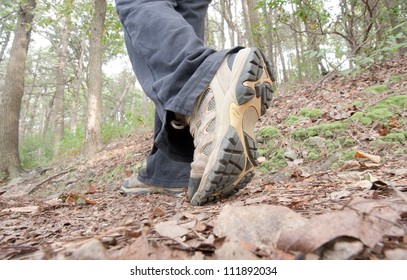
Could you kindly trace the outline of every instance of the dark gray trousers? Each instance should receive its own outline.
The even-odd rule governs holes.
[[[170,122],[174,117],[174,113],[190,116],[195,100],[211,81],[225,56],[235,50],[228,50],[216,51],[203,45],[204,30],[204,20],[210,0],[116,0],[116,6],[123,28],[127,51],[134,71],[146,95],[154,102],[156,110],[154,129],[154,145],[151,153],[147,159],[147,167],[139,176],[139,180],[145,183],[168,187],[175,186],[187,186],[194,149],[193,140],[187,128],[183,130],[176,130],[171,127]]]

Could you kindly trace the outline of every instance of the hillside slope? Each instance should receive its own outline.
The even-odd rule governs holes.
[[[79,156],[62,159],[53,166],[39,169],[0,187],[0,259],[295,259],[407,259],[407,144],[407,59],[402,58],[368,70],[354,78],[332,73],[317,82],[306,81],[292,86],[280,87],[271,107],[258,126],[259,148],[262,162],[254,179],[247,188],[228,199],[201,207],[191,207],[185,196],[153,195],[141,196],[123,196],[118,193],[122,180],[136,172],[151,148],[152,132],[137,134],[111,142],[92,162],[86,162]]]

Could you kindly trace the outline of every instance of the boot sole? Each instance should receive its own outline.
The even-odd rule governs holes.
[[[220,131],[218,140],[213,153],[210,157],[202,179],[198,182],[199,186],[191,201],[191,205],[201,205],[230,196],[246,186],[254,176],[254,168],[259,165],[258,161],[257,144],[254,135],[254,127],[260,116],[265,113],[270,104],[274,87],[270,64],[259,49],[253,48],[248,50],[237,59],[237,70],[233,69],[231,90],[227,92],[217,119]]]

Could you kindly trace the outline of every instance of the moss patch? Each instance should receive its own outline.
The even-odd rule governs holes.
[[[380,139],[383,141],[389,143],[396,143],[405,144],[407,139],[407,131],[403,131],[399,132],[392,132],[385,136]]]
[[[376,121],[380,121],[383,122],[397,116],[400,111],[404,110],[407,106],[407,95],[395,95],[397,96],[392,96],[369,108],[364,112],[357,112],[353,114],[350,120],[354,120],[364,125],[369,125]]]
[[[286,167],[287,165],[284,154],[285,153],[283,149],[271,149],[267,155],[269,159],[261,164],[260,169],[263,173],[271,172],[276,170],[280,168]]]
[[[340,122],[334,122],[332,123],[327,123],[310,127],[308,128],[299,129],[292,132],[292,135],[294,139],[298,140],[302,140],[315,136],[324,135],[324,133],[328,132],[328,135],[334,136],[335,132],[339,130],[343,130],[347,129],[347,124]]]
[[[400,76],[394,76],[390,78],[391,82],[398,83],[402,81],[402,77]]]
[[[260,141],[264,141],[276,138],[277,137],[281,134],[280,133],[278,129],[271,125],[260,129],[258,132],[258,137]]]
[[[375,86],[371,86],[364,89],[364,92],[368,93],[379,94],[389,89],[387,85],[373,85]]]
[[[307,159],[312,160],[316,160],[320,157],[317,153],[313,152],[311,152],[307,155]]]
[[[354,101],[351,105],[352,106],[358,107],[362,107],[364,103],[362,101],[358,100]]]
[[[287,125],[292,125],[300,121],[301,120],[303,119],[295,115],[289,115],[285,121],[283,122]]]
[[[305,108],[300,111],[299,115],[303,117],[314,118],[318,118],[322,117],[323,113],[322,110],[318,109],[311,109]]]

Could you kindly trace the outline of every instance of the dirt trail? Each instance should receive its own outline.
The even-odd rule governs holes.
[[[64,158],[48,168],[41,168],[0,187],[0,259],[266,259],[323,258],[346,259],[407,259],[407,154],[402,152],[406,143],[402,141],[398,145],[373,149],[367,138],[389,128],[389,122],[378,128],[380,121],[366,126],[352,121],[348,134],[355,140],[352,149],[368,151],[368,158],[353,158],[337,168],[331,168],[338,159],[332,154],[312,160],[304,156],[297,159],[286,159],[287,165],[266,173],[259,171],[248,187],[229,199],[201,207],[190,207],[185,194],[177,196],[163,195],[123,196],[117,192],[123,180],[137,171],[135,166],[143,162],[151,147],[152,133],[146,132],[119,139],[109,145],[90,163],[77,156]],[[331,74],[321,82],[304,82],[301,87],[281,89],[259,127],[274,126],[281,132],[278,144],[281,148],[294,147],[300,152],[302,147],[289,136],[292,131],[348,118],[357,111],[364,111],[390,96],[406,95],[407,89],[407,60],[401,59],[367,71],[354,79]],[[324,114],[318,118],[305,118],[291,126],[283,122],[291,115],[298,115],[303,108],[319,108]],[[407,114],[405,106],[392,121],[395,125],[390,127],[394,131],[407,131]],[[382,93],[366,94],[366,88],[383,84],[388,86]],[[364,108],[349,105],[355,101],[362,101]]]

